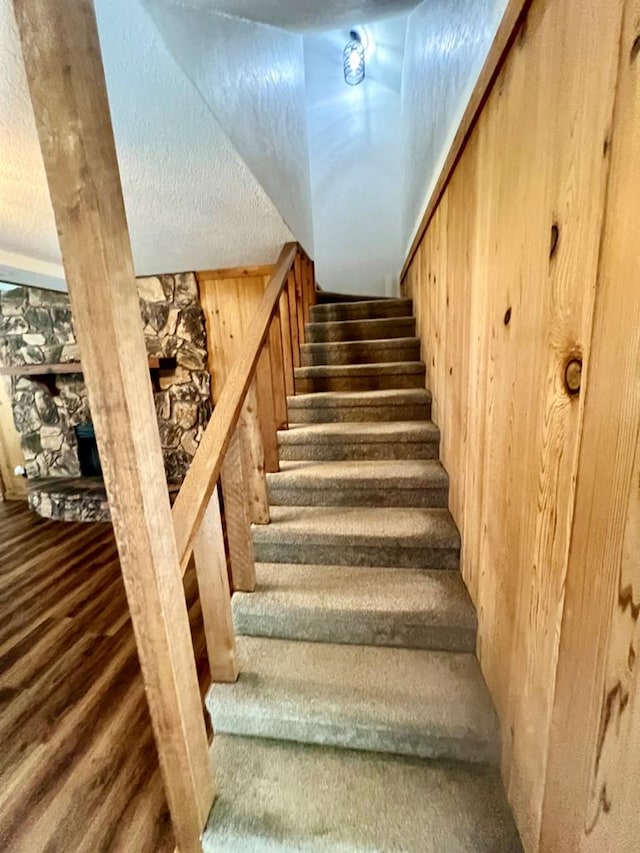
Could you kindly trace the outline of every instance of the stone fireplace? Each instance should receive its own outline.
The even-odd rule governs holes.
[[[81,366],[81,356],[76,342],[67,294],[24,287],[0,290],[0,365],[11,371],[13,417],[25,454],[30,506],[44,516],[67,520],[108,520],[106,493],[96,465],[96,450],[91,448],[91,414]],[[189,273],[137,279],[142,323],[150,362],[159,430],[169,487],[177,487],[185,476],[211,413],[210,376],[207,367],[206,332],[195,275]],[[88,464],[93,455],[93,468]]]

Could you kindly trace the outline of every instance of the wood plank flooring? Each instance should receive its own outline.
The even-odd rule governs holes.
[[[0,849],[5,853],[53,853],[98,852],[157,853],[175,849],[112,530],[109,524],[74,524],[44,520],[29,511],[24,502],[0,503]],[[190,569],[184,578],[202,686],[208,678],[195,573]]]

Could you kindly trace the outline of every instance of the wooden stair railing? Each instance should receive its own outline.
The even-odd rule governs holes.
[[[294,391],[294,367],[300,364],[300,347],[311,304],[315,304],[315,281],[313,263],[297,243],[288,243],[284,247],[245,337],[241,353],[232,367],[196,453],[173,506],[175,536],[181,570],[185,572],[193,555],[200,593],[201,608],[212,682],[233,682],[238,678],[228,567],[229,562],[233,589],[252,592],[255,587],[255,570],[250,523],[270,523],[265,471],[266,447],[271,447],[277,461],[277,429],[288,427],[287,395]],[[218,486],[222,479],[227,546],[226,550]]]
[[[290,282],[289,274],[298,259],[301,267],[302,251],[296,243],[288,243],[283,248],[272,276],[246,335],[242,352],[230,372],[206,430],[173,507],[173,513],[177,547],[182,571],[186,570],[199,527],[215,489],[227,451],[232,440],[250,386],[255,377],[258,362],[264,347],[268,346],[270,352],[279,351],[278,357],[271,359],[271,386],[273,397],[284,411],[282,421],[275,427],[286,426],[286,403],[285,382],[294,378],[285,381],[282,352],[285,348],[293,354],[286,359],[287,366],[295,363],[292,349],[300,346],[291,334],[287,342],[279,332],[286,325],[290,334],[291,325],[280,323],[281,295]],[[293,301],[289,295],[289,306],[293,305],[303,335],[313,284],[309,276],[301,273],[294,280],[296,291]],[[250,406],[246,416],[249,421],[256,413],[255,406]],[[300,293],[296,290],[300,281]],[[275,429],[272,439],[275,444]],[[305,256],[306,266],[310,265]],[[304,304],[301,296],[305,293]]]

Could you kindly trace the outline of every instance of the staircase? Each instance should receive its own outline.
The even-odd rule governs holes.
[[[281,472],[268,476],[272,524],[253,528],[258,588],[254,594],[235,593],[233,608],[241,676],[236,684],[214,684],[206,698],[215,733],[214,755],[220,791],[203,840],[206,851],[415,851],[421,853],[516,852],[521,848],[503,792],[499,771],[498,725],[475,655],[476,615],[458,571],[460,537],[447,508],[448,478],[438,459],[439,432],[430,419],[431,405],[409,300],[389,299],[314,305],[296,376],[296,396],[289,399],[290,429],[279,434]]]

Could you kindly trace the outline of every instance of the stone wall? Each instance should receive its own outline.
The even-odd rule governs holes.
[[[170,482],[180,482],[186,473],[211,413],[210,376],[207,367],[206,335],[195,275],[187,273],[138,279],[141,313],[148,355],[176,358],[177,368],[160,376],[160,391],[154,394],[167,477]],[[87,393],[82,374],[60,374],[54,377],[50,386],[32,378],[16,377],[12,380],[14,421],[22,439],[28,477],[78,476],[80,472],[74,426],[91,421]],[[0,363],[9,366],[76,361],[80,358],[67,294],[22,287],[0,291]]]

